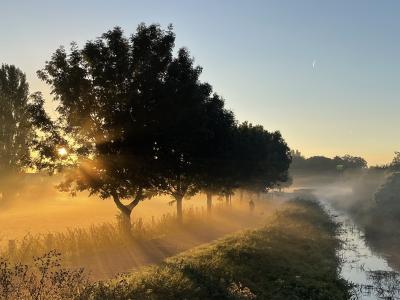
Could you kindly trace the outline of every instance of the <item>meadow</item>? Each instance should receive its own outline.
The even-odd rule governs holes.
[[[18,218],[14,219],[9,218],[8,227],[19,226],[25,229],[25,235],[19,235],[12,239],[4,239],[0,251],[0,255],[12,262],[17,262],[31,265],[34,257],[39,257],[54,250],[62,254],[64,266],[76,268],[84,267],[91,279],[108,279],[121,272],[131,271],[151,263],[158,263],[167,257],[183,251],[202,243],[209,242],[226,234],[246,228],[259,226],[266,216],[274,211],[278,205],[277,201],[259,201],[255,213],[250,213],[247,201],[241,201],[236,197],[232,205],[228,205],[216,197],[211,216],[204,207],[204,197],[199,195],[185,201],[184,218],[183,226],[177,220],[175,211],[168,203],[167,199],[161,197],[143,202],[138,208],[138,212],[133,219],[130,233],[125,231],[124,226],[118,222],[117,213],[111,201],[102,201],[98,199],[59,199],[53,202],[44,202],[35,204],[41,208],[42,218],[50,217],[57,224],[55,217],[59,217],[59,223],[70,225],[66,228],[59,226],[50,226],[44,229],[41,227],[35,228],[34,224],[43,225],[39,219],[19,223]],[[57,205],[57,201],[69,201],[71,209],[63,209],[62,205]],[[96,211],[94,219],[88,218],[84,219],[84,212]],[[18,209],[14,208],[15,213],[21,208],[19,204]],[[153,209],[157,206],[165,209]],[[23,216],[25,211],[18,211]],[[80,217],[84,221],[79,223]],[[29,211],[29,207],[24,208]]]
[[[65,279],[70,285],[70,289],[74,291],[73,296],[63,289],[59,289],[59,294],[55,294],[54,299],[346,299],[350,298],[349,285],[338,276],[340,262],[336,254],[340,244],[335,235],[338,228],[317,203],[308,201],[292,201],[282,205],[276,212],[264,217],[264,225],[255,229],[249,229],[226,236],[209,244],[202,245],[167,259],[156,265],[147,266],[135,272],[127,272],[110,280],[90,281],[78,270],[64,271]],[[50,290],[46,293],[54,293],[52,284],[42,284],[44,293],[46,288]],[[10,279],[11,284],[17,285],[19,277],[14,274]],[[46,277],[51,282],[53,274]],[[56,268],[48,273],[58,272]],[[63,286],[64,281],[58,285]]]

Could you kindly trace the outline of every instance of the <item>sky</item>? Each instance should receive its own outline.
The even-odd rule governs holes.
[[[188,48],[196,63],[203,67],[202,80],[210,83],[216,92],[225,98],[227,107],[233,110],[240,121],[248,121],[262,125],[270,131],[279,129],[291,148],[300,150],[305,156],[324,155],[329,157],[348,154],[362,156],[372,165],[390,162],[396,150],[400,150],[400,109],[400,1],[352,1],[348,0],[322,1],[255,0],[247,1],[224,0],[214,1],[162,1],[38,0],[0,0],[0,63],[14,64],[25,72],[30,83],[31,91],[42,91],[47,99],[46,106],[50,112],[54,109],[48,86],[37,78],[36,74],[59,46],[68,46],[73,40],[80,45],[119,25],[127,35],[134,33],[139,23],[158,23],[165,28],[172,22],[177,37],[175,46]]]

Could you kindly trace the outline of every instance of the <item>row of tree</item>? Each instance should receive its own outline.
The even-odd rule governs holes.
[[[213,91],[211,85],[200,81],[201,67],[195,65],[187,50],[182,48],[174,55],[175,36],[170,26],[166,31],[156,25],[141,24],[132,36],[126,37],[118,26],[80,48],[74,43],[69,50],[60,47],[37,75],[49,84],[57,106],[57,119],[53,123],[43,109],[43,99],[39,93],[28,96],[28,87],[22,72],[12,66],[2,66],[0,77],[0,167],[4,170],[22,171],[26,166],[55,171],[62,167],[66,178],[59,188],[73,193],[86,190],[103,198],[112,198],[124,217],[128,227],[133,209],[143,200],[158,194],[171,195],[176,203],[178,220],[182,221],[182,203],[184,198],[201,191],[207,194],[208,207],[211,211],[212,195],[219,194],[229,197],[235,189],[241,188],[260,193],[287,179],[287,172],[291,159],[290,150],[279,132],[268,132],[261,126],[254,126],[250,123],[238,123],[233,113],[225,107],[223,99]]]

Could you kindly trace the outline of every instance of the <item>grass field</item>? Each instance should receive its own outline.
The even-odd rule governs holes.
[[[153,300],[184,299],[316,299],[350,299],[350,285],[338,276],[340,262],[335,252],[341,246],[335,236],[337,226],[316,202],[297,200],[284,203],[273,213],[264,216],[264,227],[247,230],[232,234],[208,244],[194,248],[165,260],[158,264],[144,267],[135,272],[130,272],[110,280],[91,281],[85,271],[80,269],[71,269],[63,267],[60,254],[52,251],[35,259],[33,265],[16,264],[4,258],[0,259],[0,295],[6,295],[5,299],[145,299]],[[108,261],[111,265],[118,261]],[[203,231],[209,230],[205,225]]]
[[[210,217],[204,209],[184,209],[184,225],[177,223],[175,214],[167,213],[149,223],[140,219],[133,220],[132,229],[129,235],[118,223],[104,223],[85,228],[76,227],[63,232],[52,232],[44,234],[28,234],[24,238],[11,243],[6,247],[0,247],[0,256],[13,263],[22,263],[32,265],[34,257],[39,257],[54,250],[62,254],[64,267],[75,268],[84,268],[89,275],[91,280],[104,280],[112,278],[118,273],[136,270],[146,265],[162,262],[165,258],[202,244],[210,242],[227,234],[239,231],[245,228],[257,228],[263,224],[267,216],[273,214],[279,204],[273,201],[265,201],[258,204],[255,212],[251,213],[245,203],[227,207],[222,203],[216,203],[213,208],[213,212]]]
[[[208,245],[196,248],[166,260],[159,265],[147,267],[135,273],[124,275],[108,282],[98,282],[88,287],[82,295],[80,299],[320,299],[350,299],[348,283],[338,277],[339,260],[335,254],[340,242],[335,238],[336,226],[316,203],[307,201],[296,201],[284,205],[273,217],[269,218],[265,227],[232,235]]]

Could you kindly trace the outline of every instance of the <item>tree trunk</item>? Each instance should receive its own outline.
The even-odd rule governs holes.
[[[131,234],[132,232],[131,214],[132,210],[129,211],[129,212],[125,210],[120,210],[119,222],[122,229],[126,234]]]
[[[240,203],[242,203],[243,199],[243,191],[244,190],[240,189]]]
[[[177,206],[177,220],[179,224],[182,224],[183,222],[183,210],[182,206],[183,198],[182,196],[179,196],[175,197],[175,198]]]
[[[207,211],[209,215],[211,215],[212,207],[212,193],[208,192],[207,193]]]
[[[133,208],[134,207],[129,207],[123,204],[120,200],[118,195],[116,194],[112,194],[114,202],[120,211],[120,214],[118,220],[121,227],[125,233],[130,234],[131,232],[131,215]]]
[[[226,206],[229,206],[229,194],[226,194],[225,197],[226,202]]]

